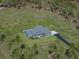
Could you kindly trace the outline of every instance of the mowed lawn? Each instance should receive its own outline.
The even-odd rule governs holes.
[[[75,43],[75,44],[79,42],[79,32],[72,26],[74,25],[72,25],[63,18],[60,16],[56,16],[47,11],[41,10],[35,10],[30,8],[22,9],[19,10],[14,8],[9,8],[1,10],[0,11],[0,32],[4,32],[7,33],[7,39],[6,37],[5,42],[7,42],[7,43],[11,41],[16,35],[19,35],[22,41],[22,43],[25,43],[27,47],[28,46],[33,46],[31,45],[36,44],[40,47],[44,47],[42,48],[49,49],[47,48],[46,48],[48,44],[56,43],[55,40],[56,42],[57,38],[53,36],[47,37],[42,38],[33,40],[27,37],[23,34],[23,30],[32,28],[37,25],[40,25],[48,27],[50,30],[50,31],[53,30],[58,31],[62,35],[69,41]],[[57,44],[63,45],[63,42],[62,44],[60,40]],[[59,47],[60,52],[63,53],[63,52]],[[16,48],[16,46],[15,44],[12,48],[14,48],[15,45]],[[43,57],[45,57],[44,55]]]

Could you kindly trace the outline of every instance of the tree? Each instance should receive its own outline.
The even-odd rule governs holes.
[[[2,33],[0,36],[0,40],[2,41],[6,38],[6,34]]]
[[[76,25],[77,21],[77,20],[73,20],[73,21]]]
[[[25,55],[23,53],[20,57],[20,59],[25,59]]]
[[[39,52],[37,48],[38,48],[36,44],[33,45],[34,54],[37,55],[38,55]]]
[[[14,59],[15,55],[17,51],[17,49],[15,49],[12,51],[12,55],[11,55],[13,58]]]
[[[21,49],[22,51],[25,47],[24,43],[23,45],[22,43],[20,47]]]
[[[69,49],[66,49],[65,54],[68,59],[71,59],[72,56]]]
[[[20,36],[18,35],[16,35],[15,40],[17,42],[21,42]]]
[[[76,29],[79,29],[79,25],[78,26],[77,24]]]
[[[74,59],[79,59],[78,56],[78,52],[73,49],[70,49],[71,54],[72,54]]]

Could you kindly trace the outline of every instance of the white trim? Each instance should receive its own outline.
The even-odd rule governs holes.
[[[49,31],[51,32],[51,36],[52,35],[58,34],[58,32],[54,31]]]

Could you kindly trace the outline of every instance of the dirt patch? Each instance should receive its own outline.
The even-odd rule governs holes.
[[[12,58],[9,53],[9,51],[6,46],[5,44],[0,42],[0,50],[4,58],[5,59],[12,59]]]
[[[0,7],[0,10],[4,9],[4,7]]]

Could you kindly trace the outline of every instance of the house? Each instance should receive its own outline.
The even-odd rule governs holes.
[[[31,38],[38,38],[42,37],[49,36],[51,33],[48,28],[41,26],[37,26],[31,29],[29,29],[22,31],[26,34],[25,35]]]

